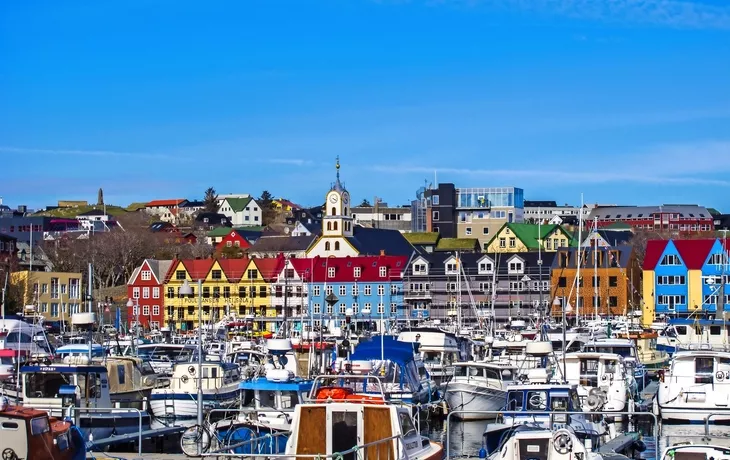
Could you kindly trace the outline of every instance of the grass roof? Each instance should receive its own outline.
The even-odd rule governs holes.
[[[84,206],[64,208],[58,208],[47,211],[38,212],[36,215],[42,216],[66,218],[72,218],[92,210],[102,210],[106,209],[106,213],[111,216],[117,216],[125,214],[127,210],[121,207],[112,205],[107,205],[106,207],[93,205],[94,206]]]
[[[441,238],[438,243],[436,247],[436,251],[461,250],[473,250],[477,247],[479,247],[479,243],[478,239],[474,238]]]
[[[142,202],[134,202],[136,203],[132,203],[125,208],[127,211],[132,212],[138,211],[138,210],[147,208],[146,207],[146,203]]]
[[[403,235],[409,243],[414,244],[436,244],[439,240],[440,233],[436,232],[414,232],[412,233],[404,233]]]

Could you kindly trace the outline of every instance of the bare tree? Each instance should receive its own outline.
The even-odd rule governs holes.
[[[205,192],[203,202],[204,200],[204,212],[218,212],[218,204],[217,202],[218,196],[215,189],[213,187],[209,187]]]

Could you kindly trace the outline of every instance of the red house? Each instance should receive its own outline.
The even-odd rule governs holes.
[[[586,220],[586,225],[590,225],[594,222],[598,228],[609,227],[617,223],[628,224],[633,230],[647,230],[669,232],[682,234],[710,232],[714,230],[714,218],[706,208],[697,205],[675,204],[667,204],[659,206],[601,206],[593,208]]]
[[[132,274],[127,284],[127,291],[128,297],[134,305],[128,308],[127,315],[127,321],[130,326],[136,323],[138,318],[140,324],[147,329],[158,329],[165,326],[164,320],[165,316],[164,308],[163,285],[166,274],[172,264],[172,260],[164,260],[146,259]]]
[[[223,237],[216,247],[217,250],[220,251],[227,247],[233,247],[240,248],[244,250],[248,248],[252,245],[246,237],[245,233],[237,229],[232,229],[227,235]]]

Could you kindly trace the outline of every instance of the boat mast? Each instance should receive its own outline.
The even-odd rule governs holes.
[[[598,285],[598,241],[597,234],[594,234],[593,240],[594,250],[593,248],[594,268],[594,277],[593,281],[594,289],[594,309],[595,321],[599,321],[599,303],[598,296],[599,292]],[[597,217],[594,218],[593,232],[597,232]]]
[[[455,331],[457,334],[461,331],[462,325],[461,306],[462,306],[461,283],[461,264],[458,250],[456,253],[457,275],[457,295],[456,299],[457,307],[457,330]]]
[[[576,326],[580,324],[580,307],[582,306],[581,287],[581,280],[580,276],[581,260],[583,254],[582,247],[582,238],[583,216],[583,195],[581,192],[581,198],[579,214],[578,244],[578,253],[576,258],[577,266],[575,283],[576,285]]]
[[[542,250],[543,240],[541,230],[541,222],[542,220],[540,207],[538,207],[538,257],[539,281],[538,289],[539,293],[539,307],[536,311],[540,312],[543,305],[542,275]],[[542,320],[542,317],[539,319]]]

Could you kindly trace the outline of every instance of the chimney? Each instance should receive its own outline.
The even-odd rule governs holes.
[[[385,250],[381,249],[380,252],[380,256],[385,256]]]

